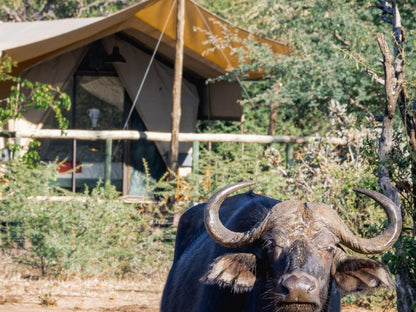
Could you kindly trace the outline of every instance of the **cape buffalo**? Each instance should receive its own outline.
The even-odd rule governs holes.
[[[325,204],[294,201],[280,201],[255,194],[251,192],[226,198],[232,193],[244,187],[251,186],[254,182],[242,182],[225,187],[213,195],[207,203],[192,207],[183,214],[179,223],[173,264],[164,289],[161,307],[161,312],[174,311],[216,312],[249,311],[297,312],[340,311],[341,294],[381,287],[394,287],[390,272],[379,262],[371,259],[353,257],[346,254],[341,245],[362,254],[374,254],[386,251],[394,244],[400,234],[402,223],[400,209],[387,197],[377,192],[363,189],[354,189],[379,203],[388,216],[388,225],[382,233],[375,237],[367,239],[356,236],[349,230],[334,210]]]

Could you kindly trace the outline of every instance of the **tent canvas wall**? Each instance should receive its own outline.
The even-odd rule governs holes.
[[[98,129],[123,129],[129,113],[133,112],[128,129],[171,132],[171,118],[175,31],[175,0],[144,0],[109,17],[0,24],[0,51],[18,61],[17,74],[30,80],[43,82],[65,88],[73,97],[73,107],[68,117],[71,121],[70,129],[90,129],[94,126],[90,115],[98,110]],[[207,119],[238,120],[242,114],[238,101],[241,95],[239,83],[221,82],[206,85],[206,79],[217,77],[238,64],[238,60],[228,49],[219,51],[206,44],[210,34],[223,37],[223,25],[242,39],[248,38],[249,33],[241,29],[229,26],[227,22],[210,13],[191,1],[187,0],[185,19],[184,79],[182,89],[182,104],[181,132],[195,132],[197,119]],[[141,192],[137,176],[143,171],[142,156],[160,172],[152,172],[155,179],[165,168],[168,158],[169,144],[160,142],[156,143],[147,142],[137,146],[138,142],[114,142],[114,152],[124,151],[118,156],[114,154],[114,181],[122,180],[124,184],[120,186],[124,194]],[[85,165],[77,175],[80,184],[91,175],[100,177],[102,169],[102,145],[94,147],[93,142],[84,142],[85,155],[79,154],[76,160],[89,162],[91,170]],[[14,124],[15,129],[53,127],[50,111],[30,111]],[[56,156],[72,158],[67,140],[59,151],[58,143],[44,142],[42,157],[52,160]],[[255,40],[267,43],[275,53],[286,54],[290,51],[287,46],[274,41],[253,36]],[[180,154],[179,165],[190,166],[190,144],[181,143],[179,149]],[[106,62],[107,56],[111,54],[117,47],[125,62]],[[0,86],[0,95],[7,96],[8,86],[4,84]],[[148,67],[156,46],[158,46],[156,57],[148,71]],[[147,78],[142,80],[147,71]]]

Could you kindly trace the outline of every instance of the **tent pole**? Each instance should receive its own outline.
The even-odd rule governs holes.
[[[176,174],[178,167],[179,143],[178,139],[179,135],[181,115],[181,93],[182,85],[183,63],[184,30],[184,26],[185,20],[184,21],[185,9],[185,0],[177,0],[177,13],[176,36],[176,45],[175,66],[173,92],[172,119],[172,135],[170,147],[170,156],[169,163],[172,173]]]

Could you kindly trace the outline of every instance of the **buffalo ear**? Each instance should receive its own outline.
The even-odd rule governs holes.
[[[386,267],[381,262],[366,258],[357,258],[347,257],[339,262],[336,267],[336,271],[334,277],[340,289],[346,292],[364,291],[379,287],[394,288],[395,286],[390,273]]]
[[[226,254],[215,259],[209,270],[200,280],[203,283],[211,285],[217,285],[221,287],[230,287],[233,292],[238,293],[248,292],[253,288],[256,278],[255,274],[256,266],[256,258],[254,254],[244,253],[239,253],[235,254]]]

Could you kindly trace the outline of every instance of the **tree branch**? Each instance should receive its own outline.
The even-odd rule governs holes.
[[[402,85],[398,80],[396,76],[395,66],[393,66],[394,58],[390,51],[384,36],[382,33],[377,34],[377,42],[383,57],[384,79],[384,85],[386,97],[386,101],[382,129],[379,142],[379,158],[380,162],[378,170],[379,185],[383,193],[395,202],[399,207],[400,205],[397,188],[393,187],[390,177],[390,173],[387,165],[389,161],[389,155],[393,148],[393,129],[394,117],[398,98],[402,89]],[[383,14],[390,14],[395,11],[388,5],[386,1],[379,0],[380,5],[374,6],[382,9]],[[382,17],[384,20],[384,15]]]
[[[95,6],[99,8],[102,13],[102,8],[112,3],[115,3],[119,1],[120,0],[109,0],[105,1],[101,0],[97,0],[80,8],[77,15],[78,18],[81,17],[81,16],[84,11],[88,11]]]
[[[365,69],[364,72],[370,75],[375,82],[379,84],[384,86],[385,84],[385,83],[384,79],[380,78],[376,73],[369,69]]]
[[[1,8],[9,15],[9,19],[13,21],[22,22],[23,20],[15,10],[11,10],[10,8],[5,5],[2,5]]]
[[[337,30],[335,30],[334,33],[335,38],[340,41],[343,45],[348,46],[346,47],[350,46],[350,43],[342,38],[341,36]]]
[[[387,16],[388,15],[393,15],[393,8],[390,4],[383,0],[379,0],[379,3],[371,6],[379,9],[383,12],[382,13],[380,16],[381,19],[386,22],[390,24],[394,23],[392,18]]]
[[[393,14],[393,10],[391,5],[385,1],[383,0],[379,0],[379,4],[372,5],[372,7],[374,7],[378,8],[382,10],[382,14]]]
[[[385,113],[390,119],[394,118],[397,100],[402,88],[402,84],[397,81],[395,69],[392,63],[393,61],[393,57],[390,52],[384,36],[383,34],[379,33],[377,36],[377,41],[381,52],[383,56],[384,77],[386,93],[386,109]]]
[[[359,108],[367,112],[367,113],[370,117],[370,122],[374,124],[376,124],[377,121],[376,118],[372,112],[365,106],[357,102],[352,98],[349,99],[350,103]]]

